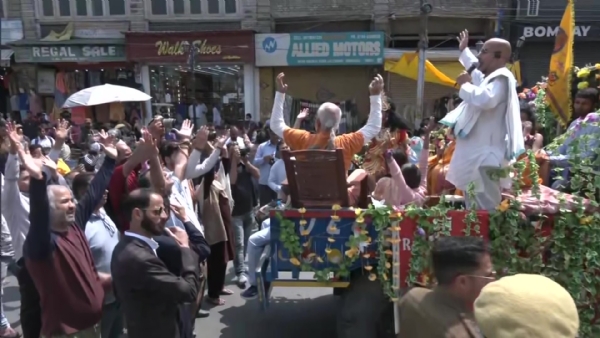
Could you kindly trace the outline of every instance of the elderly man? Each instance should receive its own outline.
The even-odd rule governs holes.
[[[470,71],[476,64],[478,69],[472,72],[473,77],[467,72],[462,72],[456,80],[460,88],[459,96],[464,102],[444,118],[441,122],[452,126],[456,137],[456,148],[448,169],[447,180],[459,189],[467,192],[466,203],[468,208],[474,207],[485,210],[493,210],[501,203],[501,184],[510,189],[510,180],[493,178],[495,171],[499,177],[510,162],[524,151],[524,143],[520,118],[520,111],[516,89],[516,81],[513,75],[506,67],[511,55],[511,47],[508,41],[496,38],[486,41],[477,58],[472,54],[468,47],[468,30],[460,34],[460,62]],[[470,193],[471,184],[474,184],[474,194]]]
[[[381,115],[382,102],[381,95],[384,85],[383,79],[380,74],[374,78],[369,87],[371,105],[369,118],[365,126],[356,132],[336,136],[335,134],[339,126],[341,118],[341,109],[335,104],[328,102],[324,103],[318,108],[315,127],[317,133],[313,134],[307,131],[291,128],[285,124],[283,116],[283,106],[287,86],[284,82],[284,73],[277,75],[277,88],[270,124],[271,129],[277,136],[281,137],[292,150],[315,149],[330,149],[341,148],[344,153],[344,160],[346,171],[350,166],[352,157],[361,150],[364,144],[368,142],[380,132],[382,120]]]

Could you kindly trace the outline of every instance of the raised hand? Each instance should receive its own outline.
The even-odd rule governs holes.
[[[472,78],[470,74],[468,72],[464,71],[462,72],[461,72],[457,78],[456,83],[460,86],[461,86],[466,83],[470,83],[472,82]]]
[[[277,84],[277,91],[281,93],[286,93],[288,87],[286,83],[285,85],[284,79],[285,81],[285,74],[283,73],[279,73],[276,80]]]
[[[460,33],[458,38],[457,39],[459,43],[459,49],[461,52],[468,48],[469,38],[469,33],[466,29]]]
[[[379,74],[378,73],[371,82],[369,86],[370,95],[379,95],[383,92],[384,86],[384,82],[383,77]]]
[[[152,158],[158,155],[159,152],[157,147],[157,143],[150,131],[146,129],[142,129],[142,138],[138,144],[138,148],[146,158]]]
[[[115,146],[115,142],[114,136],[110,135],[109,135],[103,130],[101,130],[98,134],[98,141],[102,148],[106,156],[113,159],[117,159],[118,153],[118,152]]]
[[[434,131],[437,126],[437,122],[436,124],[435,119],[436,118],[430,117],[427,124],[424,128],[424,132],[427,136],[428,135],[433,131]]]
[[[227,140],[227,137],[225,136],[220,136],[215,142],[215,147],[219,149],[223,149]]]
[[[188,119],[187,119],[183,121],[181,129],[179,130],[175,128],[172,128],[172,132],[173,131],[182,139],[191,139],[192,134],[194,126],[190,120]]]
[[[296,118],[298,119],[302,119],[302,120],[307,118],[309,114],[309,109],[307,108],[303,108],[297,116]]]
[[[189,220],[186,214],[186,210],[185,207],[171,203],[171,210],[175,215],[175,216],[183,222],[188,222]]]
[[[194,139],[193,144],[194,148],[198,150],[203,150],[205,147],[208,140],[209,131],[208,127],[204,126],[202,126],[198,131]]]
[[[58,123],[56,127],[54,128],[55,136],[56,141],[60,141],[64,142],[67,138],[71,127],[69,126],[69,122],[63,119],[61,119]]]
[[[17,129],[14,123],[7,123],[6,128],[7,128],[7,132],[10,144],[10,152],[14,154],[18,153],[17,152],[20,148],[22,140],[22,136],[18,134]]]
[[[43,165],[49,169],[54,172],[57,168],[58,170],[58,165],[53,161],[48,156],[44,156],[43,158],[42,156],[42,165]]]

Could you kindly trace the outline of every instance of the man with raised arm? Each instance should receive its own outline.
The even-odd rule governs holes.
[[[507,168],[508,163],[525,151],[515,77],[506,66],[511,56],[511,47],[509,42],[503,39],[493,38],[486,41],[478,55],[474,55],[468,48],[468,31],[464,30],[460,37],[461,62],[465,68],[471,70],[473,65],[477,65],[471,74],[463,71],[457,79],[457,84],[460,88],[459,95],[463,102],[440,122],[452,126],[456,141],[456,148],[448,169],[447,180],[461,190],[465,191],[467,208],[475,207],[484,210],[494,210],[501,203],[501,185],[510,189],[510,179],[494,179],[492,173]],[[470,191],[470,184],[474,184],[474,192]]]
[[[41,167],[35,160],[23,152],[19,151],[22,163],[30,175],[30,228],[25,241],[23,252],[27,269],[40,295],[42,318],[41,336],[45,338],[62,337],[79,337],[100,338],[100,333],[98,325],[102,316],[102,309],[105,290],[111,288],[110,275],[97,272],[85,234],[85,229],[94,211],[102,200],[115,166],[117,151],[113,144],[112,139],[103,132],[99,135],[106,158],[101,168],[80,200],[75,204],[72,193],[67,187],[59,185],[48,185]]]
[[[287,86],[284,81],[284,74],[280,73],[277,77],[277,87],[270,123],[270,128],[277,136],[281,137],[292,150],[319,149],[331,149],[342,148],[344,155],[344,160],[346,171],[350,168],[351,160],[354,155],[362,150],[363,146],[379,133],[381,126],[382,93],[384,85],[383,79],[380,74],[374,78],[369,86],[370,95],[370,114],[366,125],[356,132],[335,136],[341,120],[341,109],[333,103],[325,102],[318,108],[315,125],[316,133],[312,134],[304,130],[291,128],[285,124],[283,116],[283,107]]]

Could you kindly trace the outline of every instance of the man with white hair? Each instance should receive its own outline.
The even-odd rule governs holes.
[[[384,85],[383,79],[380,74],[374,78],[369,86],[371,107],[369,117],[366,125],[356,132],[336,136],[335,134],[339,126],[341,118],[341,109],[335,104],[328,102],[324,103],[318,108],[315,125],[316,133],[312,134],[304,130],[291,128],[285,124],[283,116],[283,107],[287,86],[284,82],[284,74],[280,73],[277,77],[277,84],[278,88],[275,97],[270,124],[271,130],[285,141],[288,146],[293,150],[316,149],[331,149],[342,148],[344,155],[344,161],[346,170],[350,169],[351,159],[356,153],[360,152],[363,146],[380,132],[382,120],[381,110],[383,105],[381,95]]]

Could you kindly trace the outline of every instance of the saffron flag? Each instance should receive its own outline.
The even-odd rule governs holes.
[[[571,79],[573,63],[573,51],[574,33],[575,17],[573,4],[573,0],[568,0],[567,6],[561,21],[555,41],[553,52],[551,58],[546,91],[546,100],[549,107],[556,116],[559,122],[564,126],[568,125],[572,114],[571,107]]]

